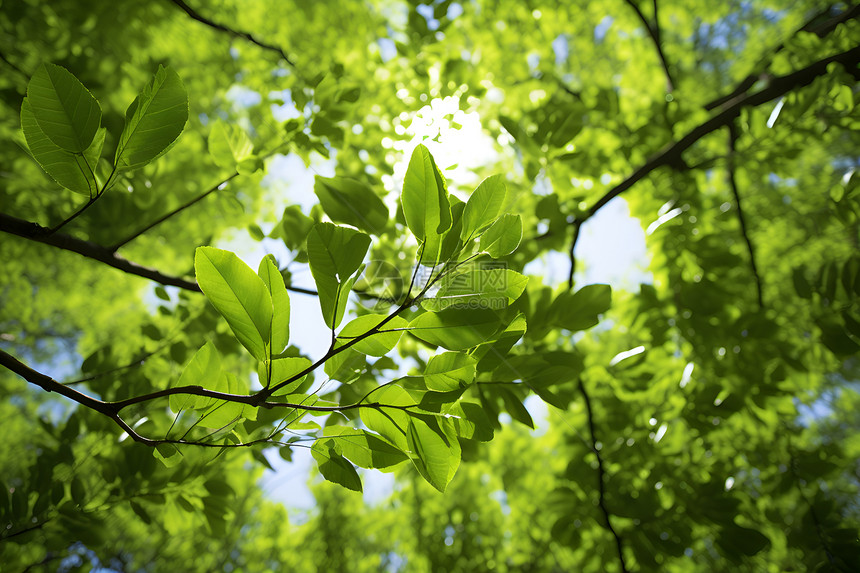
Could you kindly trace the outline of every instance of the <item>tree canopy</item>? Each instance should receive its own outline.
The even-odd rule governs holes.
[[[847,2],[754,0],[402,1],[15,0],[0,3],[0,262],[0,560],[4,571],[775,571],[853,571],[860,562],[860,387],[860,184],[859,6]],[[623,250],[635,247],[606,206],[623,204],[641,228],[647,249],[636,281],[596,280],[581,243],[599,225]],[[315,509],[299,520],[259,487],[264,472],[309,451]],[[362,497],[365,483],[391,473],[394,487],[378,500]]]

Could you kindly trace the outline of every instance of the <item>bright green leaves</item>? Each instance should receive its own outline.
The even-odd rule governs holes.
[[[32,77],[21,110],[21,125],[30,153],[48,175],[66,189],[96,198],[113,182],[113,177],[99,170],[99,162],[107,131],[100,127],[102,112],[97,101],[82,83],[64,68],[45,62]],[[116,153],[114,170],[135,168],[145,165],[165,152],[182,132],[188,116],[188,98],[181,81],[174,71],[160,67],[154,78],[127,110],[125,127],[120,137]]]
[[[492,340],[501,326],[501,320],[498,314],[490,309],[469,309],[451,308],[437,313],[428,312],[419,316],[410,323],[409,328],[412,334],[425,342],[451,350],[464,350]]]
[[[387,224],[389,212],[387,208],[383,202],[369,186],[357,180],[339,177],[327,178],[316,175],[314,189],[324,211],[334,222],[347,224],[377,235],[381,233]]]
[[[265,282],[233,253],[210,247],[198,247],[195,257],[195,268],[198,283],[209,301],[227,321],[237,338],[253,356],[259,360],[267,360],[271,357],[267,347],[271,339],[273,311],[272,298]]]
[[[337,426],[328,426],[324,432],[325,437],[315,442],[312,448],[312,455],[317,462],[321,473],[327,480],[334,482],[354,491],[362,491],[360,479],[352,464],[365,468],[384,469],[390,468],[408,459],[407,455],[379,436],[363,430]]]
[[[440,492],[444,492],[448,484],[455,474],[460,462],[461,451],[451,421],[445,418],[426,415],[421,417],[415,416],[410,416],[406,434],[408,448],[413,454],[413,462],[424,478]]]
[[[258,360],[268,363],[285,349],[289,341],[290,301],[283,278],[271,255],[262,258],[257,274],[233,253],[212,247],[198,247],[195,256],[195,266],[197,281],[207,298],[225,319],[241,344]],[[261,376],[261,383],[271,380],[274,366],[269,365],[265,377]]]
[[[27,145],[33,157],[46,173],[60,185],[72,191],[91,196],[97,192],[98,185],[95,173],[105,136],[104,128],[98,130],[89,148],[82,154],[75,154],[59,147],[42,131],[32,111],[28,98],[25,98],[22,103],[21,116],[21,124]]]
[[[585,330],[594,326],[599,322],[598,316],[608,310],[611,305],[611,286],[603,284],[586,285],[574,293],[567,291],[562,292],[553,302],[549,312],[553,322],[556,326],[572,331]]]
[[[320,472],[326,480],[336,483],[353,491],[362,492],[362,486],[360,478],[354,466],[348,462],[345,458],[336,451],[333,443],[329,440],[315,442],[311,449],[312,455],[317,462]]]
[[[497,258],[505,256],[513,252],[519,246],[523,233],[522,218],[518,215],[506,214],[497,220],[481,235],[480,242],[480,251],[488,253],[492,258]]]
[[[299,374],[305,371],[311,366],[311,362],[307,358],[301,357],[287,357],[283,358],[275,358],[269,363],[260,363],[258,367],[258,374],[262,385],[267,387],[272,386],[276,386],[286,381],[294,378]],[[278,389],[273,395],[284,395],[292,393],[305,379],[305,376],[301,376],[288,384]]]
[[[380,388],[369,395],[366,401],[380,405],[376,407],[369,407],[362,410],[361,417],[366,426],[402,451],[408,453],[413,463],[425,479],[440,491],[444,491],[459,465],[461,452],[452,420],[444,416],[440,416],[414,409],[418,399],[401,386],[389,385]],[[378,454],[386,462],[396,463],[397,456],[386,450]]]
[[[183,371],[175,386],[198,386],[212,388],[216,383],[221,373],[221,362],[219,354],[211,342],[207,342],[204,346],[197,351]],[[174,394],[169,397],[169,406],[172,411],[177,413],[183,410],[199,408],[207,404],[209,399],[189,394]]]
[[[67,69],[47,63],[42,65],[32,77],[28,86],[28,97],[23,99],[21,111],[21,123],[26,142],[34,159],[57,183],[68,189],[91,197],[98,193],[97,166],[105,138],[105,130],[100,128],[101,112],[99,104],[86,88]]]
[[[154,160],[169,149],[183,130],[188,117],[188,96],[181,80],[174,70],[160,66],[155,75],[129,107],[126,112],[125,125],[116,151],[115,164],[118,169],[133,169],[141,167]]]
[[[208,342],[198,350],[184,369],[182,374],[172,387],[179,388],[197,387],[216,392],[235,395],[244,395],[248,390],[248,383],[242,383],[235,375],[222,370],[221,358],[212,342]],[[250,405],[196,394],[176,392],[168,397],[170,409],[178,414],[184,411],[198,410],[193,426],[198,426],[202,428],[219,429],[230,425],[244,418],[256,419],[256,409]],[[166,464],[171,460],[162,460]]]
[[[258,272],[258,276],[262,279],[271,297],[273,309],[271,324],[271,354],[276,355],[283,351],[289,340],[290,302],[283,278],[271,255],[268,255],[261,260]]]
[[[208,137],[208,148],[216,164],[221,167],[234,169],[240,172],[254,172],[253,144],[243,129],[237,125],[228,125],[218,120],[213,126]]]
[[[424,376],[425,383],[428,389],[439,392],[445,392],[457,390],[462,386],[468,386],[475,378],[477,361],[467,354],[459,352],[445,352],[431,357],[425,369]]]
[[[307,238],[307,245],[310,269],[318,289],[321,309],[325,323],[332,329],[337,327],[343,317],[349,293],[356,279],[363,260],[370,245],[370,237],[353,229],[337,226],[330,223],[320,223],[313,227]]]
[[[362,338],[352,346],[353,350],[372,356],[383,356],[389,352],[396,346],[408,324],[406,320],[398,316],[392,318],[375,333],[368,335],[371,331],[388,318],[386,315],[372,314],[358,317],[345,325],[338,335],[341,345],[357,338]]]
[[[437,311],[453,307],[471,309],[485,308],[498,309],[503,308],[521,296],[528,282],[528,277],[509,269],[478,269],[469,268],[464,272],[445,278],[436,297],[422,301],[422,305],[426,310]]]
[[[401,199],[404,216],[411,232],[423,245],[422,264],[435,264],[438,260],[444,234],[452,225],[451,209],[445,183],[431,155],[425,146],[418,144],[413,153],[405,175]]]
[[[325,428],[324,435],[332,437],[331,441],[335,444],[335,450],[359,467],[382,469],[390,468],[408,459],[407,455],[380,437],[364,430],[344,427],[345,426],[330,426]]]
[[[89,148],[99,128],[101,119],[101,110],[97,101],[83,85],[67,70],[54,64],[44,63],[33,75],[28,86],[27,95],[32,113],[40,129],[51,142],[63,150],[79,154]]]
[[[506,195],[506,189],[502,175],[494,175],[484,180],[471,195],[465,207],[462,218],[462,227],[460,233],[461,239],[466,242],[492,224],[501,213],[504,206]]]

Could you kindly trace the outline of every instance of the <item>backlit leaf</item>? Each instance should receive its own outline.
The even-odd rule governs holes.
[[[152,80],[148,83],[126,111],[125,123],[117,148],[115,162],[118,169],[135,169],[152,161],[168,150],[182,132],[188,117],[188,96],[180,78],[172,69],[160,66]]]
[[[41,130],[49,140],[62,149],[74,153],[82,153],[90,146],[100,125],[101,117],[101,110],[97,101],[81,82],[65,68],[49,63],[44,63],[31,78],[27,90],[27,95],[33,115]]]
[[[269,359],[268,347],[270,341],[273,311],[272,298],[263,280],[249,267],[233,253],[212,247],[198,247],[195,256],[195,268],[198,283],[209,301],[227,321],[237,338],[253,356],[259,360]]]

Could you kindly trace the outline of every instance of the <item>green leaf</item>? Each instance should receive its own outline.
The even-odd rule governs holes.
[[[421,474],[440,492],[444,492],[459,465],[460,457],[460,449],[455,437],[452,441],[438,425],[438,420],[432,417],[420,418],[412,416],[409,420],[407,432],[407,443],[414,456],[413,461]]]
[[[439,291],[434,298],[423,300],[421,304],[426,310],[437,311],[449,308],[472,309],[482,308],[499,310],[507,306],[519,297],[525,289],[529,278],[511,269],[479,269],[469,268],[465,271],[445,278]]]
[[[258,273],[270,294],[273,305],[273,313],[271,323],[271,354],[274,355],[282,352],[289,342],[290,310],[290,299],[282,276],[275,263],[273,255],[268,255],[260,261]]]
[[[387,406],[409,406],[416,405],[418,401],[406,390],[399,386],[390,384],[372,392],[364,402],[369,403],[378,403],[382,405],[378,408],[362,408],[360,413],[361,419],[370,430],[377,433],[403,451],[410,449],[406,438],[406,433],[409,422],[409,414],[402,409]]]
[[[444,411],[451,416],[457,435],[466,439],[474,439],[480,441],[492,441],[494,434],[493,425],[490,420],[485,409],[480,404],[464,400],[460,400],[449,405]]]
[[[328,178],[316,176],[314,190],[324,211],[334,222],[347,224],[377,235],[381,234],[387,223],[389,214],[388,209],[376,193],[367,185],[357,180],[340,177]]]
[[[496,391],[502,398],[505,404],[505,408],[511,418],[527,426],[534,430],[534,423],[531,416],[521,400],[513,392],[506,388],[502,387],[497,387]]]
[[[138,168],[152,161],[168,150],[182,132],[188,117],[188,99],[186,90],[176,72],[171,69],[160,66],[152,80],[148,83],[126,111],[124,128],[119,140],[114,163],[118,169],[133,169]]]
[[[316,283],[322,312],[325,323],[331,328],[336,328],[343,318],[349,292],[371,242],[369,236],[349,228],[337,226],[330,223],[319,223],[314,226],[308,235],[307,242],[310,269]]]
[[[491,257],[496,258],[505,256],[513,252],[518,247],[522,237],[523,231],[522,220],[519,214],[515,215],[507,214],[497,220],[482,234],[479,243],[481,251],[488,253]]]
[[[210,131],[208,138],[208,145],[209,151],[218,166],[226,168],[236,169],[240,163],[251,157],[254,147],[246,132],[239,125],[228,125],[221,121],[216,121]]]
[[[447,352],[430,357],[424,372],[425,383],[428,389],[440,392],[452,391],[471,384],[476,374],[476,360],[467,354],[459,352]]]
[[[199,386],[209,389],[214,389],[219,379],[221,372],[221,362],[219,353],[212,342],[208,342],[197,351],[183,371],[175,386]],[[176,394],[169,396],[169,407],[173,412],[178,413],[183,410],[207,407],[211,402],[209,398],[186,394]]]
[[[408,326],[408,322],[399,316],[395,316],[380,328],[380,332],[369,336],[354,344],[351,349],[372,356],[383,356],[392,350],[397,344],[403,333],[402,329]],[[387,318],[387,315],[372,314],[361,316],[351,321],[343,327],[338,336],[342,343],[346,343],[355,338],[363,335],[378,325]]]
[[[82,153],[89,148],[99,128],[101,119],[101,110],[99,104],[89,91],[66,69],[50,63],[44,63],[31,78],[27,90],[27,95],[33,115],[41,130],[49,140],[61,149],[74,153]]]
[[[324,372],[332,379],[337,380],[345,384],[355,381],[367,364],[366,356],[351,348],[339,352],[326,361],[324,367]],[[337,342],[335,348],[342,346],[343,342]]]
[[[320,472],[326,480],[336,483],[351,490],[358,492],[362,492],[362,486],[360,478],[354,466],[347,461],[344,457],[337,453],[331,444],[331,440],[319,440],[311,447],[311,452],[318,465]]]
[[[249,267],[233,253],[212,247],[198,247],[195,256],[195,266],[197,281],[207,298],[227,321],[239,341],[258,360],[269,360],[268,345],[270,341],[273,312],[272,298],[263,280]]]
[[[717,543],[729,553],[736,555],[753,556],[771,544],[769,538],[756,529],[744,527],[732,523],[721,530],[717,539]]]
[[[440,261],[447,261],[453,258],[455,253],[459,253],[463,245],[460,235],[462,229],[463,219],[463,214],[466,204],[459,200],[456,196],[450,195],[449,200],[451,206],[452,222],[452,226],[445,234],[443,238],[439,258]]]
[[[431,155],[425,146],[418,144],[412,155],[405,175],[401,199],[403,211],[408,227],[416,238],[424,244],[422,264],[434,264],[438,261],[443,235],[451,226],[452,222],[451,210],[444,181]]]
[[[174,444],[168,443],[162,443],[153,448],[153,454],[155,458],[159,460],[167,467],[173,467],[179,464],[182,460],[182,455],[178,448]]]
[[[595,326],[599,321],[598,316],[608,310],[611,305],[611,286],[603,284],[595,284],[586,286],[574,293],[566,290],[558,296],[550,308],[550,314],[554,325],[572,331],[584,330]]]
[[[275,386],[291,378],[295,375],[305,370],[311,365],[311,361],[303,357],[287,357],[283,358],[277,358],[268,363],[260,362],[258,365],[258,374],[261,385],[266,386],[269,370],[271,373],[271,386]],[[285,395],[294,392],[297,387],[306,379],[306,375],[279,389],[272,395]]]
[[[464,210],[462,228],[460,232],[461,239],[465,242],[472,238],[478,233],[493,223],[502,212],[506,196],[506,188],[503,176],[499,174],[485,179],[470,196]]]
[[[104,143],[105,132],[104,128],[98,130],[89,149],[82,154],[74,154],[59,147],[43,133],[34,116],[28,98],[23,99],[21,111],[21,123],[26,142],[32,156],[45,172],[60,185],[70,190],[84,195],[93,196],[98,190],[98,185],[94,173],[96,169],[98,156]]]
[[[212,398],[210,398],[207,410],[202,414],[198,425],[204,428],[219,429],[239,421],[243,418],[256,419],[256,408],[245,404]],[[222,371],[213,390],[220,392],[239,395],[245,395],[248,390],[248,384],[242,384],[236,376],[231,373]]]
[[[325,428],[324,435],[336,438],[331,441],[338,452],[359,467],[380,469],[392,467],[408,459],[406,454],[380,437],[364,430],[339,426],[330,426]]]
[[[465,350],[486,342],[493,340],[501,324],[501,319],[494,311],[486,309],[450,309],[439,312],[429,312],[421,315],[412,321],[409,326],[411,333],[420,339],[432,344],[451,350]]]
[[[276,238],[281,238],[284,242],[287,248],[291,250],[299,250],[303,248],[306,238],[314,224],[314,220],[302,213],[301,208],[297,205],[293,205],[285,208],[281,220],[269,236]]]

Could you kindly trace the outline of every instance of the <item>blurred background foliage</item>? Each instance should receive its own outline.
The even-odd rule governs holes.
[[[438,493],[405,465],[396,470],[393,492],[372,500],[312,477],[315,509],[299,520],[258,486],[274,451],[188,449],[179,467],[160,466],[147,447],[119,439],[112,421],[35,389],[4,369],[0,407],[0,559],[4,571],[633,571],[853,571],[860,562],[858,539],[860,294],[857,65],[832,64],[808,85],[793,87],[777,100],[743,108],[736,120],[700,139],[672,164],[654,170],[623,194],[631,213],[646,231],[647,259],[643,285],[614,285],[612,308],[596,328],[576,335],[556,324],[549,302],[566,286],[572,235],[593,204],[657,153],[720,111],[711,103],[741,84],[752,90],[834,54],[856,49],[860,35],[855,4],[828,1],[583,0],[566,2],[400,1],[1,0],[0,5],[0,207],[4,214],[51,226],[76,210],[82,199],[55,186],[25,151],[18,115],[30,76],[43,61],[65,66],[100,100],[111,153],[127,106],[161,63],[176,69],[190,94],[190,122],[175,148],[158,162],[129,174],[63,232],[106,246],[116,245],[147,222],[182,205],[231,175],[208,155],[207,136],[215,119],[242,126],[268,157],[265,169],[236,177],[217,191],[122,247],[122,256],[172,275],[191,274],[194,247],[215,242],[273,251],[297,278],[304,272],[299,222],[321,216],[308,172],[351,177],[368,184],[393,210],[408,150],[424,136],[461,199],[490,173],[505,173],[514,211],[525,219],[524,242],[507,264],[534,277],[516,306],[528,316],[529,331],[512,352],[541,373],[531,381],[479,379],[482,405],[496,428],[493,441],[463,443],[463,463],[445,495]],[[225,325],[198,294],[153,290],[153,284],[67,252],[5,234],[0,241],[0,347],[63,381],[109,372],[85,383],[89,391],[116,399],[164,387],[208,338],[236,371],[251,370]],[[400,213],[374,243],[372,258],[405,267],[411,259]],[[384,361],[330,394],[341,401],[384,379]],[[425,365],[427,352],[406,337],[394,360],[405,368]],[[166,410],[137,422],[157,429],[171,423]],[[589,261],[579,260],[574,282],[586,283]]]

